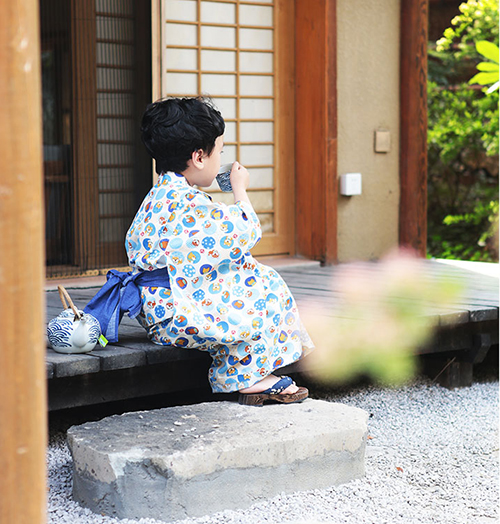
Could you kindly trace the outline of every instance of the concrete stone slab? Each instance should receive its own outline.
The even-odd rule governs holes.
[[[261,500],[278,494],[337,485],[363,476],[368,414],[361,409],[323,401],[308,399],[302,403],[287,405],[278,404],[261,407],[245,406],[229,402],[213,402],[112,416],[100,421],[72,427],[68,432],[68,441],[74,461],[73,482],[73,498],[98,513],[123,518],[149,517],[166,521],[206,515],[227,509],[245,508]]]

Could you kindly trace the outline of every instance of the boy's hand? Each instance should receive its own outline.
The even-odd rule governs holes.
[[[230,179],[233,192],[237,189],[243,189],[245,192],[249,185],[249,173],[247,169],[236,161],[233,164],[230,175]]]
[[[247,169],[236,161],[233,164],[231,171],[230,179],[233,190],[234,202],[242,201],[246,202],[252,205],[246,191],[249,185],[249,173]]]

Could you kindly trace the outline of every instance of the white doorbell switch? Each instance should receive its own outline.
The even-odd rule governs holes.
[[[340,194],[347,196],[361,195],[362,191],[362,177],[361,173],[348,173],[340,176]]]

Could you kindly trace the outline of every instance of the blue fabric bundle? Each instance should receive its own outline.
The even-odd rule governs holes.
[[[109,342],[118,342],[118,325],[126,311],[130,318],[134,318],[140,313],[142,305],[139,286],[146,286],[150,287],[159,286],[170,289],[169,276],[166,268],[151,271],[123,272],[112,270],[107,273],[107,282],[84,308],[84,312],[92,315],[98,320],[101,327],[101,332]]]

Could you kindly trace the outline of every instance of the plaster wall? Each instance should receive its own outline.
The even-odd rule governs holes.
[[[338,175],[349,173],[362,173],[362,195],[349,197],[338,194],[338,257],[340,262],[358,259],[366,260],[379,258],[398,245],[399,187],[399,52],[400,0],[337,0],[337,41],[338,141]],[[391,147],[389,153],[374,153],[374,138],[376,129],[389,130],[391,135]]]

